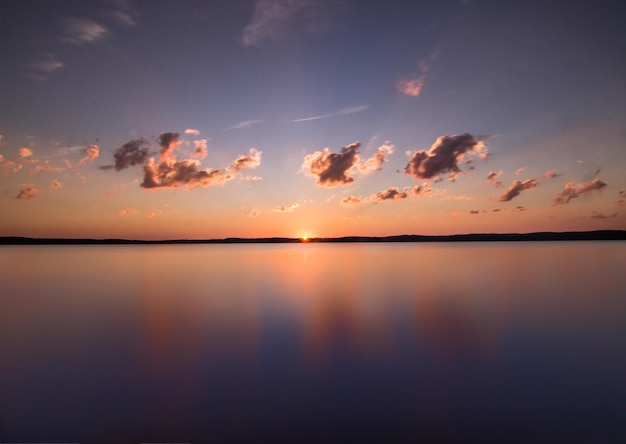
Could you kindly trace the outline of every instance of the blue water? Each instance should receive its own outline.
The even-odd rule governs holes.
[[[322,244],[111,246],[0,246],[0,442],[286,442],[417,442],[626,442],[626,269],[626,242],[550,242],[542,243]]]

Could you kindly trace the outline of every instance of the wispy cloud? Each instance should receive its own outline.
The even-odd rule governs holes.
[[[260,214],[260,210],[254,208],[240,207],[240,211],[245,213],[250,217],[255,217],[259,215]]]
[[[26,76],[33,80],[40,81],[45,81],[50,75],[64,67],[64,65],[53,53],[43,53],[39,59],[29,65],[32,70],[26,73]]]
[[[146,213],[146,217],[151,218],[158,216],[162,214],[162,211],[160,210],[151,210]]]
[[[520,183],[520,180],[515,180],[509,188],[503,193],[499,199],[499,201],[503,202],[507,202],[511,200],[517,196],[523,191],[535,188],[538,182],[534,179],[528,179]]]
[[[286,213],[295,212],[295,211],[299,206],[298,202],[294,204],[289,204],[287,205],[274,207],[272,210],[273,212]]]
[[[429,68],[428,64],[424,61],[421,61],[418,66],[418,76],[414,78],[410,79],[400,80],[396,85],[396,90],[406,95],[417,97],[421,93],[423,88],[427,81],[427,77],[426,75]]]
[[[62,188],[63,186],[61,182],[57,180],[53,180],[51,184],[50,185],[50,189],[54,190],[57,189]]]
[[[363,198],[359,196],[355,196],[351,195],[346,197],[341,200],[341,205],[349,207],[357,205],[363,201]]]
[[[96,145],[91,145],[83,149],[83,151],[85,155],[84,157],[80,159],[76,165],[77,167],[81,165],[86,162],[90,162],[94,160],[99,157],[100,151],[99,147]]]
[[[136,8],[132,1],[128,0],[108,0],[109,8],[101,11],[102,15],[113,20],[116,24],[128,27],[132,27],[136,25],[138,16]]]
[[[139,213],[138,210],[137,210],[133,208],[125,208],[118,211],[119,216],[136,215]]]
[[[608,216],[596,211],[593,211],[591,217],[591,218],[596,219],[603,219],[614,218],[618,216],[618,214],[616,213],[614,213]]]
[[[595,179],[589,182],[578,184],[571,183],[567,183],[564,190],[556,195],[554,199],[554,205],[565,204],[569,203],[571,199],[576,198],[583,194],[596,190],[600,190],[608,185],[607,183],[599,179]]]
[[[255,0],[255,7],[252,19],[248,25],[244,28],[242,39],[243,44],[247,46],[258,46],[263,41],[277,38],[284,34],[290,23],[296,17],[303,17],[308,23],[315,19],[314,14],[302,14],[305,12],[317,7],[320,0]],[[315,28],[308,25],[309,29]]]
[[[364,111],[368,109],[370,105],[359,105],[361,106],[356,106],[342,109],[336,112],[320,115],[309,117],[297,119],[290,121],[293,123],[304,122],[329,118],[339,116],[352,114]]]
[[[390,142],[386,141],[383,145],[380,146],[375,154],[370,158],[362,162],[358,167],[361,172],[366,174],[381,169],[382,165],[386,161],[386,157],[394,153],[394,147]]]
[[[432,179],[444,173],[450,173],[449,179],[453,181],[461,170],[458,165],[463,159],[466,154],[470,153],[475,154],[482,158],[487,158],[488,152],[481,136],[477,137],[467,133],[462,135],[440,136],[428,151],[418,151],[414,152],[405,168],[405,174],[412,176],[416,179]]]
[[[64,42],[77,45],[89,44],[93,44],[101,41],[109,35],[109,30],[94,20],[81,18],[67,18],[61,22],[63,32],[63,36],[61,40]]]
[[[249,127],[253,125],[261,123],[265,121],[264,119],[258,119],[254,120],[248,120],[239,122],[236,124],[225,129],[229,130],[236,129],[241,129]]]
[[[184,134],[193,135],[197,136],[200,135],[200,131],[196,129],[188,128],[189,129],[185,129]]]

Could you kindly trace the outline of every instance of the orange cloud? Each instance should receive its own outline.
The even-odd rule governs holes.
[[[298,202],[294,204],[291,204],[282,206],[278,206],[272,209],[272,211],[276,212],[285,213],[294,212],[299,206]]]
[[[387,141],[382,145],[378,149],[376,153],[370,158],[362,162],[358,167],[361,172],[366,174],[380,169],[382,165],[385,161],[387,156],[391,155],[394,151],[394,146]]]
[[[15,197],[18,199],[24,199],[28,200],[34,198],[38,192],[38,188],[37,190],[32,183],[26,183],[28,184],[23,184],[20,186],[20,190],[17,196]]]
[[[130,215],[134,215],[138,214],[138,211],[136,209],[132,208],[125,208],[127,209],[123,209],[119,210],[119,215],[122,216]]]
[[[194,150],[192,154],[192,157],[203,159],[206,157],[208,152],[207,145],[208,144],[207,139],[201,139],[197,140],[193,140]]]
[[[357,205],[363,201],[362,197],[357,196],[353,196],[351,195],[347,197],[342,199],[340,203],[344,206],[348,206],[348,207]]]

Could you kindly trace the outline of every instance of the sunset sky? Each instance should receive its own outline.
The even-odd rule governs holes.
[[[626,229],[626,35],[621,1],[404,1],[318,0],[148,1],[9,0],[0,5],[0,236],[121,238],[138,239],[436,234]]]

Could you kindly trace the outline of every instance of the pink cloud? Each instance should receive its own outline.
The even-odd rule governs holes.
[[[518,195],[523,191],[535,188],[538,182],[534,179],[528,179],[520,183],[520,180],[515,180],[512,184],[507,191],[506,190],[498,200],[502,202],[506,202],[511,200]]]
[[[491,184],[503,174],[503,171],[501,170],[497,172],[490,171],[487,177],[487,180],[489,184]]]
[[[608,185],[600,179],[595,179],[589,182],[578,184],[571,183],[567,183],[564,190],[556,195],[554,199],[554,205],[565,204],[569,203],[570,200],[578,197],[583,194],[596,190],[600,190]]]
[[[197,140],[193,140],[194,150],[191,156],[200,159],[204,159],[207,155],[208,151],[207,147],[208,143],[207,139],[201,139]]]
[[[123,209],[119,210],[119,215],[122,216],[130,215],[134,215],[138,214],[138,211],[136,209],[132,208],[125,208],[127,209]]]
[[[375,171],[380,169],[382,165],[385,161],[387,156],[391,155],[394,151],[394,146],[388,142],[386,142],[380,146],[375,154],[370,158],[364,161],[358,166],[359,170],[363,173],[367,173]]]
[[[24,199],[28,200],[31,199],[36,196],[39,190],[35,188],[33,184],[32,183],[28,183],[26,184],[22,184],[20,187],[20,191],[16,197],[18,199]]]

